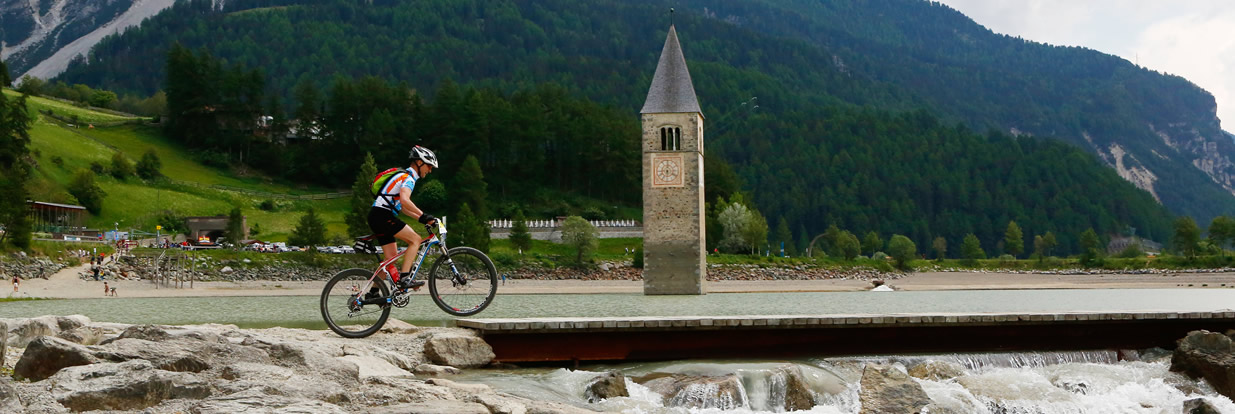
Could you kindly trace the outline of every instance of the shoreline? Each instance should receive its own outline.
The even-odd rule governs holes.
[[[886,280],[887,284],[900,291],[1075,289],[1235,289],[1235,272],[1178,273],[1160,274],[1091,274],[1073,275],[967,271],[963,272],[931,272],[911,273],[895,279]],[[276,281],[268,280],[193,282],[193,288],[156,287],[150,280],[107,280],[108,286],[116,288],[117,297],[161,298],[167,297],[278,296],[318,296],[325,281]],[[869,290],[874,285],[868,280],[842,278],[814,280],[722,280],[704,282],[707,293],[853,292]],[[498,285],[498,294],[641,294],[643,289],[643,280],[530,280],[514,279]],[[103,281],[81,280],[78,276],[81,267],[63,269],[48,279],[30,279],[22,282],[20,294],[13,296],[56,299],[110,298],[102,294]],[[427,288],[423,288],[417,295],[427,295]]]

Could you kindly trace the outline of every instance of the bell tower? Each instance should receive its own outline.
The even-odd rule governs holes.
[[[706,275],[705,226],[703,153],[703,118],[674,26],[671,25],[641,114],[642,126],[643,219],[644,235],[644,294],[649,295],[686,294],[697,295],[706,293],[703,286]]]

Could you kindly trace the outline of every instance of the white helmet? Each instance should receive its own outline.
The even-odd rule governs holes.
[[[438,168],[438,163],[437,158],[434,153],[430,150],[417,145],[410,152],[409,157],[412,161],[418,159],[435,168]]]

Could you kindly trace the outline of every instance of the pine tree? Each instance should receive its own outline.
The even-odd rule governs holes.
[[[480,220],[487,220],[487,185],[484,180],[484,176],[477,158],[469,154],[465,159],[456,176],[453,190],[457,196],[459,202],[469,204],[476,215]]]
[[[139,177],[146,180],[151,180],[161,176],[161,161],[153,149],[148,149],[142,156],[136,166],[136,172]]]
[[[304,216],[302,216],[290,237],[288,241],[293,245],[304,246],[313,250],[318,246],[323,245],[326,240],[326,231],[324,223],[317,215],[314,209],[310,207]]]
[[[1100,240],[1094,228],[1090,228],[1080,234],[1079,240],[1082,251],[1080,258],[1081,263],[1085,265],[1093,265],[1100,255]]]
[[[985,253],[981,247],[979,240],[974,233],[969,233],[964,237],[961,248],[962,252],[962,257],[972,263],[972,262],[986,257]]]
[[[32,230],[28,212],[26,183],[32,171],[32,165],[28,160],[30,138],[29,134],[30,120],[27,110],[25,96],[11,100],[7,95],[0,93],[0,195],[0,224],[6,229],[6,233],[0,237],[0,243],[9,243],[16,247],[23,249],[29,248]],[[11,79],[6,65],[0,60],[0,85],[9,85]]]
[[[476,216],[468,203],[464,202],[460,207],[459,211],[453,225],[455,229],[453,232],[459,235],[460,239],[457,244],[464,245],[475,248],[484,252],[488,252],[490,241],[490,229],[486,221],[482,220]]]
[[[371,187],[373,181],[378,171],[371,153],[367,153],[352,186],[352,194],[349,206],[349,210],[345,215],[345,219],[348,229],[348,234],[355,238],[372,232],[367,221],[367,216],[374,200]]]
[[[794,255],[794,249],[792,235],[789,230],[787,223],[783,215],[779,220],[775,234],[775,244],[774,249],[781,249],[783,244],[783,250],[786,255]]]
[[[1005,234],[1004,241],[1004,246],[1005,252],[1015,257],[1023,252],[1024,243],[1024,239],[1022,231],[1015,221],[1009,221]]]
[[[235,206],[230,212],[228,216],[228,222],[226,226],[224,235],[228,242],[232,243],[234,249],[239,249],[243,238],[244,238],[244,217],[239,206]]]
[[[521,210],[517,210],[514,218],[509,238],[513,246],[520,250],[520,252],[527,252],[531,247],[531,236],[526,222],[526,218]]]

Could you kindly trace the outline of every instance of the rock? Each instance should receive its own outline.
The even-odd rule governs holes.
[[[589,403],[595,403],[605,399],[617,397],[630,397],[625,382],[625,376],[619,372],[611,371],[596,377],[586,388],[585,395]]]
[[[75,366],[93,364],[95,360],[90,349],[83,346],[61,339],[49,336],[42,336],[29,343],[14,368],[14,374],[23,378],[38,381],[48,378],[64,368]]]
[[[302,348],[289,343],[279,343],[268,346],[267,352],[271,357],[285,366],[309,368],[331,379],[344,384],[358,383],[360,374],[358,366],[353,363],[334,358],[314,349]]]
[[[0,375],[0,412],[13,413],[22,412],[22,405],[16,390],[9,382],[9,377]]]
[[[1194,378],[1203,378],[1219,393],[1230,398],[1235,398],[1235,355],[1231,338],[1222,334],[1201,330],[1190,332],[1186,337],[1179,340],[1175,351],[1172,356],[1170,370],[1183,373]]]
[[[495,356],[490,345],[478,337],[451,333],[446,334],[436,334],[426,341],[424,348],[424,352],[427,359],[436,364],[447,365],[459,368],[471,368],[483,366],[492,361]]]
[[[421,364],[416,366],[413,372],[417,375],[433,376],[450,375],[455,375],[463,373],[460,369],[454,367],[431,364]]]
[[[1221,411],[1212,405],[1204,398],[1195,398],[1184,401],[1183,410],[1183,414],[1221,414]]]
[[[221,273],[228,274],[233,272],[233,269],[229,266],[224,266],[220,271]]]
[[[374,377],[390,377],[411,378],[415,376],[412,373],[404,370],[380,358],[372,356],[348,355],[340,358],[341,360],[350,362],[356,365],[359,380],[364,381]]]
[[[786,365],[777,369],[770,381],[779,382],[783,381],[783,385],[773,385],[772,389],[784,388],[784,394],[773,393],[768,402],[774,407],[780,407],[786,412],[805,410],[809,410],[815,406],[814,396],[804,379],[801,369],[794,365]]]
[[[247,390],[223,396],[211,397],[191,407],[188,411],[193,414],[227,414],[243,412],[316,413],[343,413],[347,412],[336,405],[320,401],[292,398],[280,395],[269,395],[256,388],[252,388]]]
[[[932,402],[920,385],[906,374],[893,366],[883,366],[875,364],[869,364],[864,368],[860,383],[859,399],[861,407],[860,414],[891,413],[901,414],[922,412],[922,408],[926,406]]]
[[[170,372],[156,369],[149,361],[134,360],[121,363],[106,363],[65,368],[52,377],[52,385],[50,391],[53,397],[67,408],[75,411],[98,410],[140,410],[154,406],[168,399],[200,399],[210,396],[210,385],[191,374]]]
[[[6,340],[7,345],[19,348],[23,348],[36,338],[43,336],[54,336],[58,329],[58,325],[53,325],[54,319],[49,320],[47,316],[40,318],[18,319],[9,320],[7,324],[8,331]]]
[[[252,263],[251,262],[251,260],[246,258],[241,261],[246,264]]]
[[[101,342],[104,336],[104,332],[102,328],[87,326],[83,326],[67,331],[62,331],[56,336],[68,341],[83,345],[95,345]]]
[[[740,379],[737,375],[733,374],[722,376],[695,376],[675,374],[671,374],[646,381],[643,385],[665,397],[664,403],[666,407],[706,408],[730,410],[749,406],[749,402]]]
[[[404,404],[370,408],[366,412],[376,414],[403,414],[407,413],[430,414],[491,414],[489,408],[481,404],[467,402],[440,400],[418,403]]]
[[[155,325],[133,325],[123,331],[116,340],[123,339],[138,339],[157,342],[171,339],[172,336],[162,327]]]
[[[610,264],[608,263],[602,263],[599,267],[600,270],[606,272],[610,271],[612,268]]]
[[[410,334],[418,332],[421,330],[419,327],[398,319],[390,318],[380,330],[380,332],[389,333],[406,334]]]
[[[221,344],[204,344],[187,341],[157,342],[142,339],[128,338],[122,338],[102,346],[93,356],[100,359],[115,362],[120,362],[139,359],[149,361],[158,369],[177,372],[200,372],[210,369],[210,364],[203,359],[212,355],[235,356],[244,355],[243,351],[228,349]]]
[[[965,375],[965,368],[961,365],[953,362],[933,360],[928,360],[912,366],[908,370],[908,375],[915,378],[939,381],[950,379]]]
[[[424,383],[431,385],[435,385],[443,387],[466,394],[476,394],[493,392],[490,386],[483,384],[475,384],[461,383],[439,378],[432,378],[434,379],[429,379]]]

